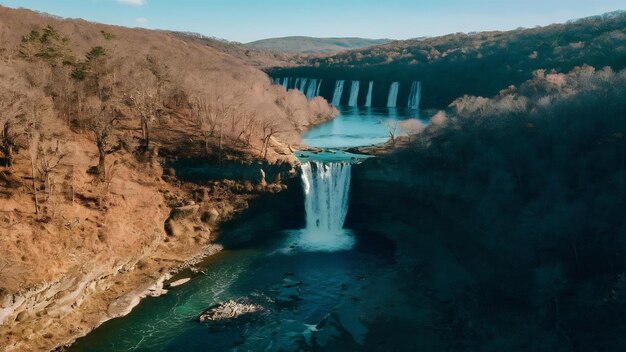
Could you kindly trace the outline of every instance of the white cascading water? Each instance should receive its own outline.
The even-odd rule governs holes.
[[[309,83],[308,87],[306,91],[306,95],[307,99],[311,100],[315,95],[317,87],[317,79],[311,79],[309,82]]]
[[[316,91],[315,96],[320,96],[320,91],[322,83],[323,80],[321,78],[318,83],[318,85]]]
[[[343,80],[337,80],[336,83],[332,101],[332,104],[339,107],[343,91],[345,81]]]
[[[412,84],[410,95],[409,94],[408,108],[415,109],[419,109],[421,98],[421,82],[419,81],[414,81]]]
[[[371,107],[372,105],[373,84],[375,82],[371,81],[369,83],[367,96],[366,99],[365,107]]]
[[[284,88],[286,89],[284,90],[288,90],[289,86],[289,77],[286,77],[284,78],[282,83]]]
[[[387,104],[387,107],[391,108],[395,108],[396,107],[397,99],[399,88],[399,82],[393,82],[390,87]]]
[[[348,105],[352,107],[357,106],[358,94],[359,94],[360,86],[360,81],[352,81],[351,86],[349,101]]]
[[[307,85],[308,79],[306,78],[302,78],[300,82],[300,86],[297,88],[304,94],[306,93],[305,89]]]
[[[350,249],[354,244],[354,239],[351,232],[343,228],[348,209],[349,192],[351,173],[351,164],[343,162],[321,162],[311,161],[301,165],[302,175],[302,183],[305,197],[306,227],[300,232],[296,243],[298,248],[308,251],[333,251]]]
[[[300,88],[299,87],[300,81],[301,80],[300,78],[296,78],[295,81],[293,88],[296,89]]]

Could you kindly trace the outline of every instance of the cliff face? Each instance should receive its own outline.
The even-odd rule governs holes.
[[[0,123],[2,128],[0,150],[0,350],[15,351],[49,350],[72,340],[110,318],[126,313],[143,295],[158,295],[169,272],[219,249],[214,243],[219,224],[247,207],[247,202],[259,193],[284,189],[280,184],[265,185],[218,180],[201,185],[179,182],[171,171],[163,175],[164,158],[175,159],[183,156],[218,162],[233,161],[249,163],[265,159],[269,163],[296,163],[288,144],[297,142],[300,131],[334,116],[336,111],[322,99],[309,101],[301,94],[272,85],[266,75],[247,62],[245,55],[232,56],[218,46],[176,34],[101,25],[78,20],[61,20],[29,11],[0,8]]]

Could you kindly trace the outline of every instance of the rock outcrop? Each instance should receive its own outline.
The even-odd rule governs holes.
[[[251,315],[262,312],[266,309],[261,306],[256,304],[248,303],[244,300],[230,300],[220,304],[216,305],[204,311],[197,319],[202,323],[214,322],[223,323],[227,323],[244,317],[251,318]]]

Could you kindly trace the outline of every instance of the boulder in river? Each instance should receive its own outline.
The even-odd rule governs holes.
[[[215,305],[207,309],[199,316],[198,320],[201,322],[227,322],[237,320],[241,318],[251,318],[256,314],[266,310],[262,306],[241,301],[230,300],[221,304]]]

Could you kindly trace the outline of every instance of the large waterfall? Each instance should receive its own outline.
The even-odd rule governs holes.
[[[348,210],[348,201],[351,173],[351,164],[344,162],[321,162],[311,161],[301,165],[302,175],[302,182],[305,198],[306,226],[304,230],[300,231],[297,246],[305,250],[316,251],[332,251],[348,249],[355,243],[350,231],[343,230],[343,226]]]
[[[345,81],[343,80],[339,80],[337,81],[336,82],[335,89],[333,95],[332,104],[339,107],[343,91]]]
[[[369,84],[368,91],[366,99],[365,107],[371,107],[372,105],[372,101],[373,87],[374,81],[370,81]]]
[[[408,107],[412,109],[419,109],[421,98],[421,82],[417,81],[416,81],[412,83],[411,91],[409,97],[408,103]]]
[[[390,87],[387,103],[387,107],[394,108],[396,107],[397,100],[399,88],[399,82],[393,82]]]

